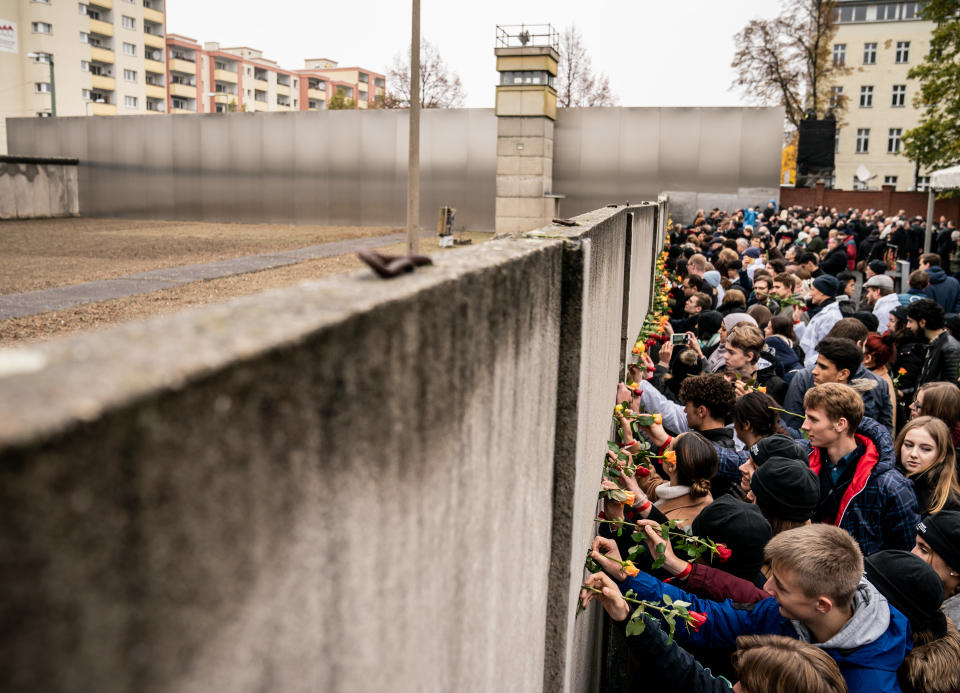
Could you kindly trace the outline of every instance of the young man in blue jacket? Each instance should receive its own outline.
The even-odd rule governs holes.
[[[764,588],[772,597],[749,606],[735,605],[730,599],[720,603],[702,599],[644,573],[628,578],[621,568],[615,542],[597,537],[591,555],[612,578],[620,582],[620,592],[634,599],[663,602],[665,596],[688,603],[688,610],[706,614],[706,622],[695,632],[678,623],[677,640],[704,648],[734,648],[737,636],[751,634],[771,634],[792,637],[816,645],[836,661],[851,693],[901,692],[896,674],[912,644],[912,634],[907,618],[888,603],[878,590],[863,578],[863,560],[858,545],[846,531],[830,525],[816,523],[777,534],[765,547],[765,557],[772,570]],[[597,595],[585,589],[580,598],[585,602]],[[603,590],[604,599],[616,599],[607,590]],[[648,525],[643,530],[654,535],[657,531]],[[652,616],[660,614],[652,610],[647,613]]]

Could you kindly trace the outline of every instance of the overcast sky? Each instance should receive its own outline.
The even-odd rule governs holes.
[[[592,0],[588,2],[567,0],[478,0],[421,0],[422,36],[437,45],[447,64],[463,79],[468,107],[492,107],[497,78],[493,53],[497,24],[550,23],[559,29],[575,24],[582,33],[595,70],[607,74],[621,106],[730,106],[747,104],[741,94],[728,90],[734,76],[730,64],[734,51],[733,37],[750,19],[776,16],[780,7],[776,0]],[[263,50],[264,56],[289,69],[302,68],[304,59],[322,57],[336,60],[343,66],[358,65],[384,74],[396,55],[410,46],[410,0],[354,0],[309,3],[293,0],[166,0],[167,32],[187,35],[200,41],[219,41],[222,46],[244,45]]]

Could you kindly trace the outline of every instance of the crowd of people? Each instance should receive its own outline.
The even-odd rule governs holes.
[[[634,349],[637,359],[618,391],[615,418],[618,435],[607,458],[598,526],[581,595],[583,606],[594,600],[627,632],[629,672],[654,690],[695,691],[739,691],[899,691],[937,693],[960,690],[960,390],[960,233],[944,218],[936,224],[932,254],[923,252],[923,219],[872,211],[778,208],[772,201],[765,209],[700,212],[690,225],[671,224],[663,265],[669,311]],[[894,260],[909,260],[912,270],[897,292]]]

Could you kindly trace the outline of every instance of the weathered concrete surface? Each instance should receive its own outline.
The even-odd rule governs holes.
[[[648,283],[652,250],[634,241],[626,259],[628,214],[648,215],[646,208],[604,208],[580,217],[578,228],[547,227],[534,238],[500,240],[437,258],[438,264],[386,283],[362,272],[48,343],[14,359],[0,351],[0,395],[0,584],[0,691],[219,692],[223,691],[597,691],[599,676],[600,618],[596,608],[575,621],[576,598],[590,541],[621,356],[625,269]]]
[[[537,690],[543,679],[543,627],[548,607],[567,611],[566,595],[548,600],[555,398],[560,309],[561,242],[494,241],[399,280],[384,283],[366,274],[325,281],[45,345],[37,350],[47,361],[41,372],[4,378],[0,400],[0,506],[5,514],[0,550],[4,591],[0,601],[0,689],[7,691],[364,691]]]
[[[627,280],[625,284],[625,299],[623,308],[622,363],[627,364],[637,360],[632,355],[632,350],[652,297],[653,279],[653,269],[657,254],[663,245],[656,243],[660,209],[656,203],[646,203],[631,210],[632,218],[629,240],[630,251],[627,256]]]
[[[581,227],[550,227],[550,232],[570,239],[565,255],[557,426],[553,546],[550,579],[550,594],[566,596],[566,604],[575,605],[584,572],[585,553],[595,535],[598,492],[607,441],[611,434],[611,415],[620,369],[627,225],[627,208],[604,208],[576,217]],[[575,619],[575,609],[548,611],[544,691],[589,691],[597,689],[599,678],[600,622],[595,611]],[[632,252],[643,253],[638,245]]]
[[[26,159],[19,157],[0,157],[0,219],[25,219],[29,218],[71,216],[78,214],[79,207],[78,192],[78,162],[66,163],[62,160]]]

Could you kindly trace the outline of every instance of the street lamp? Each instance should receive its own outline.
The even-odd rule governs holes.
[[[36,60],[45,57],[49,64],[50,77],[51,95],[51,115],[55,118],[57,114],[56,109],[55,80],[54,69],[54,60],[52,54],[44,54],[32,52],[27,54],[27,57]]]

